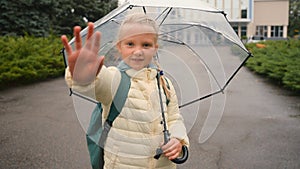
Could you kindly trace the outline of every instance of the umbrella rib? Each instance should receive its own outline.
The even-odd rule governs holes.
[[[191,27],[193,27],[193,25],[187,25],[189,26],[185,27],[174,30],[168,32],[164,32],[161,34],[158,35],[163,35],[176,32],[179,31],[190,28]],[[174,25],[176,25],[175,23]]]
[[[65,57],[67,57],[65,53],[65,48],[62,48],[61,53],[63,54],[63,58],[65,67],[66,69],[68,65],[67,64],[67,58]]]
[[[173,8],[172,7],[170,8],[169,9],[167,13],[164,17],[160,24],[159,23],[159,28],[161,26],[167,17],[170,13]],[[163,11],[165,12],[168,8],[167,8]],[[161,15],[160,14],[160,16],[161,16]]]
[[[204,99],[212,96],[219,93],[223,93],[223,89],[220,90],[210,94],[208,94],[204,96],[193,100],[189,102],[183,104],[179,106],[179,108],[183,108],[184,107],[192,104],[202,100]]]
[[[155,20],[159,20],[157,19],[159,18],[170,8],[166,8],[162,11],[164,12],[161,12],[155,19]]]
[[[74,91],[70,88],[70,90],[69,88],[70,92],[69,96],[74,95],[86,100],[91,102],[97,104],[98,102],[90,98],[80,94]]]
[[[226,88],[233,78],[237,73],[244,65],[246,62],[252,55],[249,51],[248,54],[248,55],[240,65],[229,78],[223,87],[223,90]]]
[[[185,45],[185,43],[181,42],[171,41],[173,40],[161,39],[164,41],[173,43],[181,45]]]

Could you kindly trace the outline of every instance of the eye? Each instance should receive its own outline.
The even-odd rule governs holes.
[[[153,46],[151,43],[143,43],[143,47],[145,48],[149,48]]]
[[[125,44],[129,47],[133,47],[134,45],[134,43],[132,42],[128,42]]]

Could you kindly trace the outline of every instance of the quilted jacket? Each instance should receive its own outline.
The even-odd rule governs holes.
[[[176,168],[175,164],[162,155],[158,160],[153,158],[157,149],[163,142],[163,126],[161,123],[162,120],[157,80],[156,81],[157,70],[153,68],[145,68],[138,71],[126,68],[126,72],[131,78],[131,84],[126,102],[119,115],[115,120],[106,140],[104,156],[105,164],[104,168],[109,169],[169,169]],[[103,66],[100,72],[93,83],[88,85],[82,86],[76,84],[72,79],[68,67],[65,76],[68,86],[74,88],[72,89],[94,98],[102,103],[103,107],[103,119],[106,119],[113,98],[120,82],[121,74],[117,67],[108,67]],[[168,126],[171,136],[180,140],[184,144],[188,146],[189,142],[184,124],[183,119],[179,112],[177,97],[172,83],[168,80],[171,92],[170,103],[166,105],[166,98],[163,94],[163,105]],[[161,86],[162,93],[163,91]]]

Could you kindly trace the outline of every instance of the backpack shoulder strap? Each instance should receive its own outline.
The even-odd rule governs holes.
[[[120,113],[124,105],[127,98],[128,93],[131,83],[130,78],[125,72],[121,71],[121,80],[115,96],[111,105],[109,113],[107,118],[103,126],[103,130],[100,137],[99,144],[102,147],[104,147],[105,142],[113,122]]]
[[[116,117],[119,115],[124,105],[127,98],[128,93],[131,83],[130,78],[124,71],[120,71],[121,73],[121,78],[120,83],[115,96],[111,105],[109,114],[107,120],[106,120],[110,125],[111,126]]]

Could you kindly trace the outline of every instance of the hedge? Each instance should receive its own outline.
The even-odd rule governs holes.
[[[285,88],[295,92],[296,94],[300,94],[300,40],[288,40],[286,41],[267,41],[255,44],[247,44],[246,46],[250,51],[254,57],[249,59],[246,64],[246,66],[255,72],[266,77],[275,81],[276,83]]]
[[[40,38],[32,37],[27,35],[23,37],[12,37],[6,36],[0,37],[0,89],[2,89],[13,86],[17,86],[27,84],[44,80],[51,78],[62,76],[64,71],[64,64],[62,56],[60,52],[63,46],[62,45],[59,37],[54,36],[50,36],[46,38]]]

